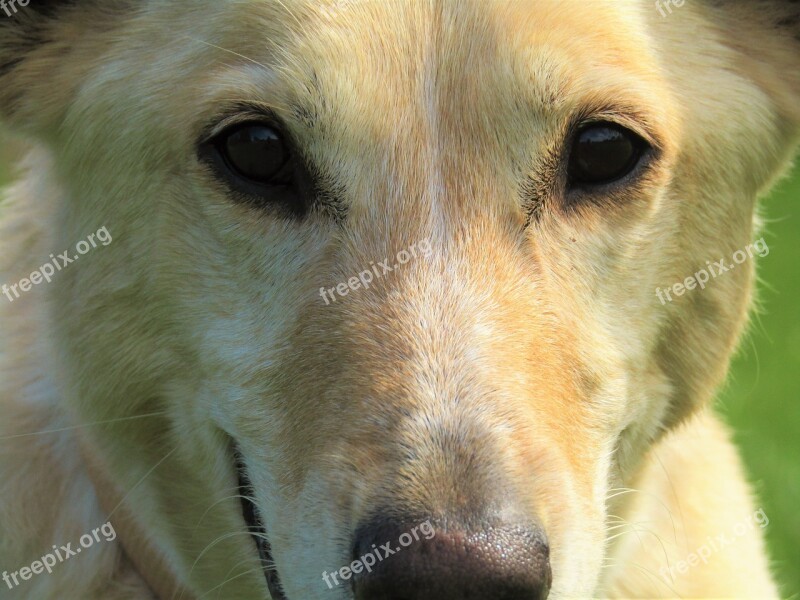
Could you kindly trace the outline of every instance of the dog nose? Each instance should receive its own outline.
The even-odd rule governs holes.
[[[361,527],[357,535],[354,552],[356,563],[361,563],[360,573],[354,575],[353,583],[356,600],[542,600],[547,597],[552,581],[548,545],[543,532],[539,527],[495,526],[476,529],[435,527],[428,521],[422,525],[400,526],[381,522]]]

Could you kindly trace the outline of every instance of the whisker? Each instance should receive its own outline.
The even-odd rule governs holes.
[[[302,23],[292,11],[286,6],[282,0],[276,0],[286,11],[295,21],[301,28],[304,27]]]
[[[213,508],[218,505],[229,500],[236,499],[245,500],[254,503],[254,498],[246,495],[238,494],[227,496],[220,499],[210,505],[199,519],[193,531],[196,531],[199,526],[204,519]]]
[[[627,561],[623,564],[609,557],[603,560],[609,561],[601,567],[601,571],[619,566],[621,566],[625,568],[632,567],[644,574],[651,580],[655,580],[657,583],[662,584],[668,588],[673,595],[674,598],[681,598],[677,591],[672,586],[672,585],[650,569],[637,563]]]
[[[245,55],[239,53],[235,51],[225,48],[204,40],[187,35],[185,37],[193,41],[200,43],[219,50],[225,52],[229,53],[236,56],[248,61],[267,70],[270,68],[260,62]]]
[[[0,441],[24,438],[39,435],[51,434],[91,427],[129,421],[144,418],[148,418],[165,415],[166,411],[157,412],[118,418],[71,426],[48,430],[43,430],[39,431],[0,437]]]
[[[230,582],[253,573],[257,573],[260,571],[257,569],[250,569],[248,570],[226,579],[221,583],[208,590],[200,596],[199,596],[197,600],[201,600],[206,597],[214,591],[218,591],[217,598],[221,592],[221,589]],[[239,567],[241,563],[238,563],[235,568]]]
[[[216,589],[218,589],[217,598],[220,598],[222,587],[235,578],[231,578],[231,574],[243,564],[248,561],[241,561],[238,563],[227,572],[222,583],[209,590],[201,596],[201,598],[210,593]],[[251,569],[237,576],[242,576],[250,573],[259,572],[259,569]],[[263,569],[260,570],[263,572]]]
[[[615,497],[624,493],[630,493],[634,492],[648,496],[657,502],[666,512],[670,519],[673,532],[673,537],[677,545],[677,529],[672,511],[666,503],[657,495],[655,493],[635,488],[615,488],[615,490],[621,492],[612,496],[607,496],[607,500]],[[659,462],[661,461],[656,457]]]
[[[631,531],[622,531],[606,538],[606,543],[618,538],[628,533],[632,532],[635,534],[640,545],[644,550],[645,546],[640,534],[641,533],[648,533],[654,537],[659,544],[665,560],[669,564],[669,557],[663,540],[659,534],[647,527],[641,527],[648,521],[641,521],[643,522],[630,523],[631,527]],[[614,516],[622,521],[622,523],[616,527],[621,527],[624,523],[628,523],[628,521],[618,516]],[[677,538],[675,542],[677,546]]]
[[[131,493],[132,493],[162,464],[174,453],[177,451],[178,447],[176,446],[153,466],[132,488],[130,488],[117,505],[110,513],[108,516],[108,521],[116,512],[127,500]]]
[[[257,532],[253,532],[246,530],[238,531],[226,533],[221,535],[209,543],[197,557],[189,571],[188,577],[190,577],[200,561],[212,548],[221,542],[241,535],[254,536],[261,538],[264,538],[263,534],[258,534]],[[181,595],[177,598],[180,600],[183,596],[183,591],[181,591]]]

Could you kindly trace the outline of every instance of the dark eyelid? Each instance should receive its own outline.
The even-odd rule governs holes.
[[[295,137],[282,119],[268,106],[255,103],[244,103],[240,102],[231,105],[218,111],[217,116],[204,127],[196,144],[196,148],[202,148],[212,143],[221,133],[236,126],[249,124],[266,126],[275,130],[280,134],[288,151],[302,161],[305,166],[309,164],[307,155],[303,151],[302,146],[298,144]]]
[[[206,125],[202,127],[197,143],[198,145],[207,144],[214,138],[224,131],[238,124],[256,123],[272,127],[279,131],[286,136],[289,136],[288,128],[273,110],[268,107],[253,103],[237,103],[223,108],[212,117],[206,121]]]
[[[640,137],[657,153],[661,153],[665,145],[657,130],[652,124],[652,120],[645,114],[628,105],[599,105],[592,107],[587,107],[575,114],[570,121],[566,134],[567,143],[571,143],[578,131],[592,124],[610,123],[631,131]]]

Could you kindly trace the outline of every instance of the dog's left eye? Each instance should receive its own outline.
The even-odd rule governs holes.
[[[610,183],[621,179],[633,171],[640,161],[649,147],[648,143],[632,131],[613,123],[592,123],[580,128],[574,138],[569,159],[568,176],[570,185],[594,186]]]

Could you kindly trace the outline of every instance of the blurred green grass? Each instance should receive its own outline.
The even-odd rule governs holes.
[[[753,316],[750,331],[732,365],[730,380],[719,396],[718,410],[732,426],[746,465],[758,492],[760,504],[771,521],[765,532],[784,598],[800,598],[800,279],[798,275],[800,264],[800,168],[795,168],[790,177],[782,181],[762,205],[766,223],[764,237],[770,250],[769,254],[758,259],[760,313]]]
[[[763,213],[767,221],[764,237],[771,252],[757,261],[761,283],[759,293],[762,311],[754,317],[751,329],[733,363],[729,382],[721,392],[717,405],[719,411],[735,430],[736,438],[751,477],[759,494],[758,506],[762,507],[770,520],[765,534],[784,598],[800,598],[800,278],[797,273],[800,263],[800,164],[788,178],[783,180],[763,203]],[[9,181],[11,161],[19,157],[20,147],[13,143],[4,143],[8,138],[0,131],[0,186]]]

